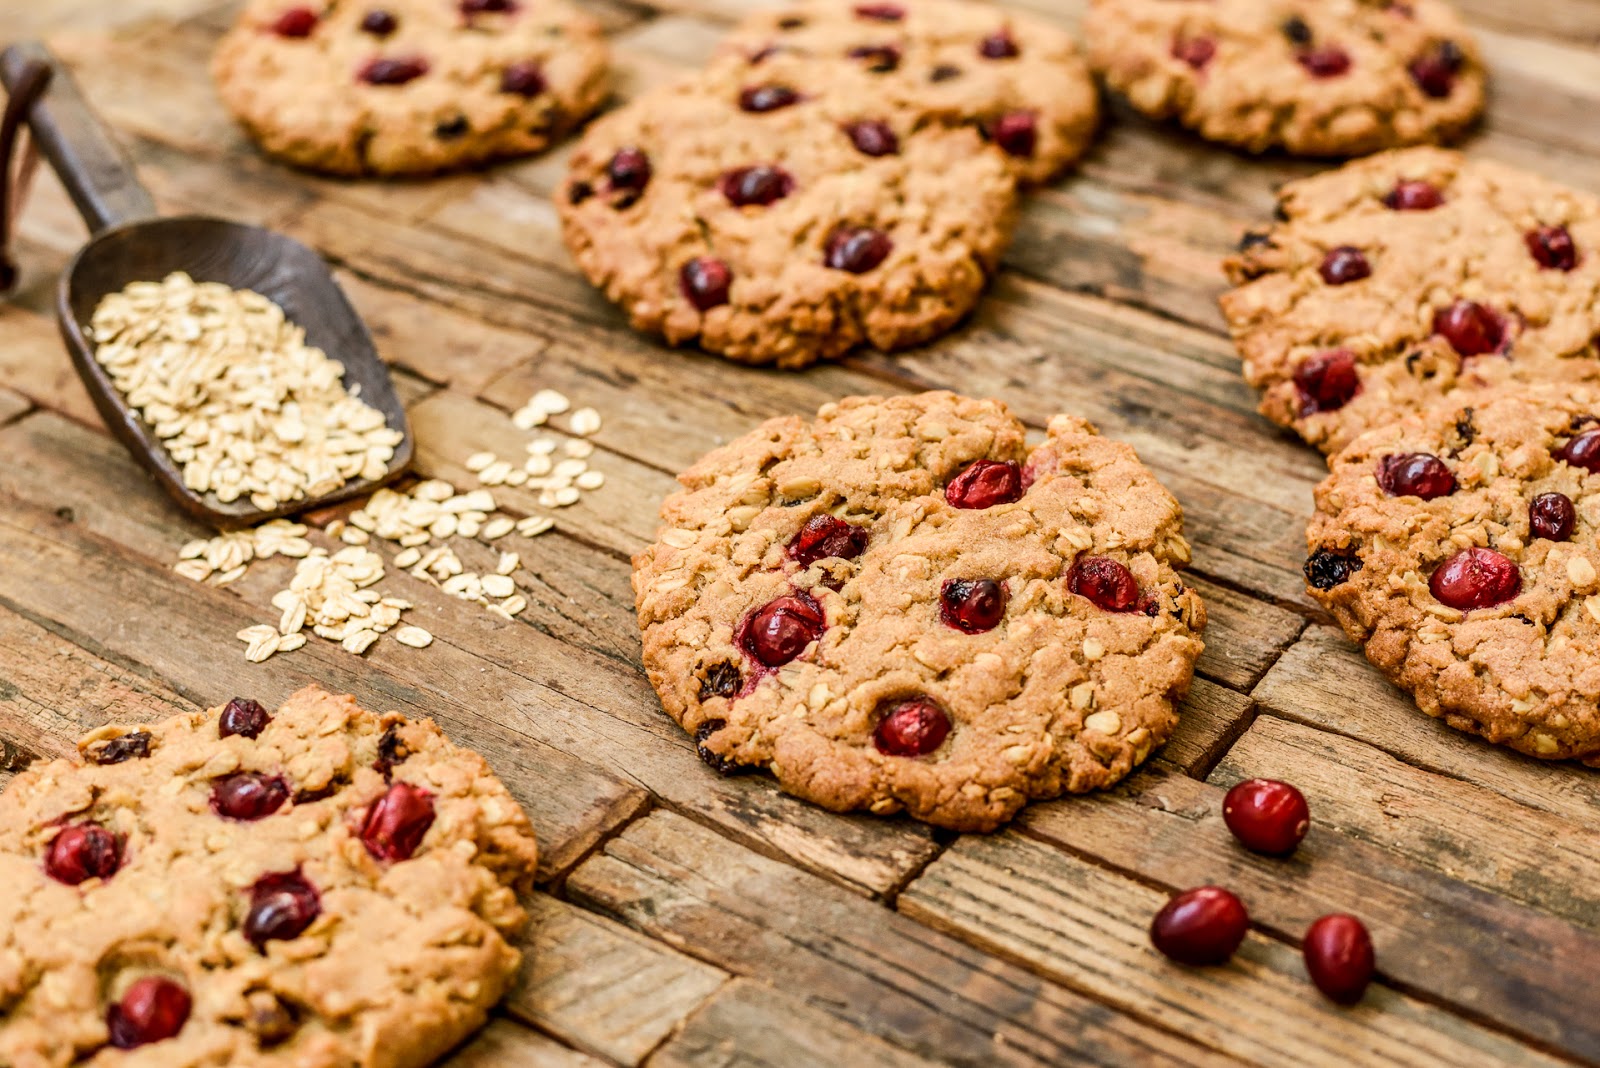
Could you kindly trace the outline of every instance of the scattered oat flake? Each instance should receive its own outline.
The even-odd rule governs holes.
[[[519,594],[502,601],[500,605],[494,606],[509,618],[514,617],[522,612],[527,606],[526,599]]]
[[[514,594],[516,589],[514,582],[510,577],[498,573],[482,576],[481,581],[481,590],[484,595],[495,598],[505,598]]]
[[[434,639],[431,633],[419,627],[409,625],[400,628],[394,632],[394,639],[401,644],[412,648],[421,649],[430,646]]]
[[[591,407],[585,407],[573,413],[570,422],[570,426],[573,433],[585,437],[595,434],[601,429],[602,419],[598,411]]]
[[[489,521],[482,527],[481,534],[483,538],[492,541],[505,537],[515,529],[516,521],[509,517],[501,516]]]
[[[528,516],[518,522],[517,527],[518,533],[526,537],[534,537],[549,531],[554,528],[554,521],[548,517],[538,516]]]
[[[480,472],[495,462],[497,458],[493,452],[479,452],[468,457],[464,464],[467,471],[475,473]]]
[[[582,490],[597,490],[605,484],[605,475],[598,471],[590,470],[582,473],[575,479],[575,485]]]
[[[570,401],[563,393],[550,389],[540,389],[529,401],[527,407],[540,411],[548,415],[556,415],[564,413],[570,408]]]
[[[578,438],[567,440],[563,447],[565,455],[577,459],[586,459],[594,454],[595,448],[594,444],[587,440]]]

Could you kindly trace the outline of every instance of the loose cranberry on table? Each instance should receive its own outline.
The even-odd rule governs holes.
[[[1557,492],[1539,494],[1530,504],[1529,511],[1530,530],[1532,537],[1561,542],[1569,540],[1575,526],[1576,514],[1574,503],[1565,495]]]
[[[731,269],[723,261],[707,256],[688,261],[680,271],[680,286],[685,298],[699,310],[703,312],[729,303],[732,277]]]
[[[527,60],[510,64],[502,73],[500,89],[505,93],[531,98],[540,95],[547,89],[548,83],[541,66],[537,61]]]
[[[1207,37],[1193,37],[1174,40],[1171,50],[1171,55],[1195,70],[1201,70],[1208,66],[1215,56],[1217,48],[1215,40]]]
[[[1574,435],[1554,453],[1556,459],[1591,472],[1600,472],[1600,428],[1593,428]]]
[[[757,165],[729,171],[722,176],[720,187],[725,197],[736,206],[767,206],[790,195],[796,185],[793,178],[784,168],[768,165]]]
[[[250,903],[243,928],[246,938],[260,950],[269,940],[291,940],[303,933],[320,914],[320,900],[316,890],[299,870],[264,875],[252,886]]]
[[[1390,496],[1415,496],[1428,501],[1452,494],[1457,487],[1456,479],[1447,465],[1436,456],[1425,453],[1388,455],[1378,462],[1377,478],[1381,488]]]
[[[946,488],[946,500],[952,506],[960,509],[977,510],[1017,501],[1022,497],[1024,491],[1020,466],[1013,461],[978,460],[969,465],[951,480]]]
[[[1577,266],[1578,258],[1575,242],[1566,227],[1552,226],[1539,228],[1529,232],[1525,239],[1530,253],[1543,268],[1570,272]]]
[[[882,754],[900,757],[919,757],[928,755],[938,749],[949,735],[951,726],[947,713],[929,698],[920,697],[899,702],[886,711],[874,733],[875,746]]]
[[[834,232],[827,242],[825,253],[825,265],[830,268],[856,274],[862,274],[875,269],[885,261],[893,250],[892,238],[878,229],[842,227]]]
[[[845,131],[858,151],[870,157],[882,157],[898,154],[900,149],[899,138],[886,122],[875,120],[863,120],[852,123],[845,127]]]
[[[394,86],[406,84],[425,75],[430,70],[427,60],[418,56],[408,57],[382,57],[371,60],[361,69],[360,79],[375,86]]]
[[[1300,400],[1300,415],[1304,416],[1341,409],[1360,391],[1360,380],[1354,354],[1347,350],[1334,350],[1308,358],[1296,367],[1293,377]]]
[[[1032,112],[1016,111],[1000,116],[988,130],[993,142],[1009,155],[1019,158],[1030,158],[1036,154],[1038,140],[1037,118]]]
[[[1156,915],[1150,929],[1151,941],[1156,948],[1170,959],[1187,965],[1217,965],[1228,961],[1245,938],[1249,924],[1248,914],[1241,900],[1228,890],[1214,886],[1202,886],[1173,897]]]
[[[1015,58],[1021,54],[1021,49],[1008,30],[1001,30],[987,36],[980,42],[979,53],[984,59],[998,60]]]
[[[1067,575],[1067,587],[1071,593],[1086,598],[1103,610],[1117,613],[1134,611],[1139,605],[1139,588],[1131,572],[1122,563],[1103,557],[1085,557],[1075,561]]]
[[[212,809],[221,817],[241,821],[256,821],[276,813],[289,799],[291,791],[283,778],[254,772],[239,772],[216,779],[213,784],[211,798]]]
[[[398,19],[391,13],[381,9],[376,9],[368,12],[362,19],[361,28],[364,32],[380,37],[386,37],[392,35],[398,27]]]
[[[107,829],[97,824],[84,823],[64,827],[52,840],[46,852],[44,866],[47,875],[63,884],[75,886],[91,878],[107,879],[116,873],[121,863],[120,848],[116,837]]]
[[[299,39],[309,37],[319,22],[319,15],[313,9],[306,7],[295,7],[282,12],[272,25],[272,32],[281,37]]]
[[[1385,204],[1393,210],[1404,211],[1427,211],[1440,207],[1444,201],[1442,193],[1437,187],[1426,181],[1414,180],[1401,180],[1384,199]]]
[[[1330,45],[1310,49],[1300,52],[1296,57],[1301,66],[1313,76],[1319,78],[1330,78],[1344,75],[1351,69],[1352,63],[1351,58],[1345,50],[1337,46]]]
[[[404,782],[395,782],[371,807],[362,826],[360,837],[368,852],[381,861],[404,861],[412,857],[436,817],[432,796],[427,790]]]
[[[1007,600],[1004,584],[992,579],[948,580],[942,585],[940,616],[946,625],[970,634],[986,632],[994,629],[1004,617]]]
[[[1328,285],[1342,285],[1368,278],[1372,272],[1368,260],[1360,249],[1350,246],[1341,246],[1327,251],[1318,272]]]
[[[1240,842],[1252,851],[1270,855],[1286,855],[1294,851],[1309,829],[1309,808],[1303,794],[1292,785],[1277,780],[1251,779],[1240,783],[1229,790],[1223,801],[1223,818],[1228,828]]]
[[[823,513],[811,517],[790,542],[787,548],[787,554],[804,568],[820,560],[830,558],[855,559],[863,552],[871,536],[867,528],[849,523],[835,516]]]
[[[175,981],[161,976],[147,976],[134,982],[117,1002],[108,1007],[106,1019],[111,1047],[119,1049],[132,1049],[174,1037],[181,1031],[191,1012],[192,1002],[189,993]]]
[[[228,702],[219,717],[219,736],[226,737],[236,735],[251,739],[256,738],[268,723],[270,718],[264,707],[254,700],[236,697]]]
[[[1449,607],[1464,611],[1495,606],[1515,599],[1521,591],[1521,576],[1517,564],[1502,554],[1486,548],[1470,548],[1453,555],[1436,569],[1430,579],[1430,589],[1435,598]]]
[[[1408,69],[1413,80],[1426,96],[1439,99],[1448,97],[1453,91],[1459,74],[1465,62],[1465,56],[1459,45],[1452,41],[1444,41],[1431,51],[1413,60]]]
[[[1433,326],[1434,332],[1445,338],[1461,356],[1483,355],[1500,350],[1506,339],[1506,328],[1503,318],[1493,310],[1481,304],[1466,300],[1459,300],[1436,313]]]
[[[757,609],[744,621],[737,638],[739,646],[760,663],[770,668],[780,667],[799,657],[811,643],[821,637],[825,629],[825,618],[819,605],[808,595],[782,596]]]
[[[766,113],[789,107],[799,102],[801,98],[797,91],[789,87],[781,85],[765,85],[744,88],[740,95],[739,103],[742,110],[753,113]]]
[[[1370,934],[1359,919],[1344,913],[1320,917],[1309,927],[1304,941],[1303,954],[1309,975],[1319,990],[1333,1001],[1343,1005],[1352,1005],[1360,1001],[1375,972],[1375,956]]]

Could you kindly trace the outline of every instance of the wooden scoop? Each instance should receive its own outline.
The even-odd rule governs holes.
[[[57,312],[65,344],[104,421],[188,513],[225,529],[249,525],[367,494],[403,473],[412,461],[414,445],[403,406],[364,324],[317,253],[289,237],[256,227],[203,216],[160,218],[153,200],[139,182],[130,160],[93,113],[66,69],[41,43],[23,41],[0,53],[0,76],[9,94],[39,90],[40,81],[48,81],[26,116],[36,146],[56,171],[93,235],[64,272],[57,289]],[[198,494],[185,486],[180,468],[96,360],[88,326],[100,300],[136,281],[158,281],[178,270],[197,280],[256,291],[280,306],[290,320],[304,329],[308,342],[343,364],[345,386],[384,414],[388,427],[404,435],[382,480],[355,480],[324,496],[288,501],[272,511],[257,510],[246,497],[224,504],[213,494]]]

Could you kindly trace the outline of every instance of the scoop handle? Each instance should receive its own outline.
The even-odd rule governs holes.
[[[27,114],[35,145],[59,176],[85,222],[94,234],[127,222],[153,218],[158,214],[154,200],[140,182],[130,158],[90,107],[65,66],[39,41],[19,42],[0,52],[0,78],[9,93],[36,75],[31,74],[41,66],[51,70],[50,84]]]

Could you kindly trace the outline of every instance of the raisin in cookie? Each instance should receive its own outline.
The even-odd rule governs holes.
[[[1098,91],[1071,35],[1047,22],[984,5],[940,0],[909,0],[903,3],[863,3],[850,0],[812,0],[752,15],[737,28],[722,50],[741,61],[733,67],[749,85],[779,85],[795,90],[839,125],[898,116],[912,125],[974,126],[1003,152],[1010,166],[1027,182],[1046,182],[1084,154],[1099,123]]]
[[[1318,511],[1308,531],[1307,577],[1313,593],[1391,681],[1414,695],[1421,710],[1454,726],[1536,757],[1600,762],[1600,387],[1528,386],[1463,394],[1434,410],[1364,434],[1332,461],[1332,474],[1316,491]]]
[[[666,709],[696,740],[701,756],[719,771],[768,767],[788,791],[836,811],[908,812],[918,819],[959,830],[992,830],[1030,801],[1107,786],[1119,780],[1170,736],[1201,645],[1205,607],[1174,570],[1188,561],[1180,506],[1127,446],[1101,437],[1080,418],[1057,416],[1043,445],[1029,449],[1023,427],[1001,403],[931,393],[890,399],[856,397],[822,407],[816,420],[778,418],[704,458],[680,478],[686,489],[665,501],[659,542],[634,557],[634,581],[647,669]]]
[[[988,151],[973,128],[918,127],[900,114],[841,126],[765,84],[744,94],[724,68],[645,98],[594,123],[573,156],[570,179],[559,199],[565,240],[588,279],[626,309],[635,328],[744,362],[794,368],[841,355],[867,342],[887,351],[923,343],[952,328],[975,306],[1008,241],[1016,213],[1015,180],[999,153]]]
[[[1221,300],[1250,381],[1265,391],[1262,413],[1331,453],[1364,430],[1389,423],[1397,411],[1421,410],[1456,388],[1526,382],[1587,380],[1600,373],[1595,344],[1600,316],[1600,200],[1506,165],[1466,159],[1453,151],[1425,148],[1385,154],[1285,186],[1279,226],[1246,236],[1241,252],[1226,265],[1236,287]]]
[[[141,728],[102,728],[80,743],[80,759],[39,764],[17,776],[0,799],[0,1041],[0,1065],[73,1066],[397,1068],[430,1064],[482,1023],[516,972],[520,955],[509,943],[525,921],[516,894],[532,881],[537,852],[527,818],[479,756],[453,746],[432,723],[364,712],[352,700],[309,688],[271,715],[251,700]]]
[[[566,134],[603,103],[607,90],[608,52],[599,23],[564,0],[251,0],[214,55],[213,74],[223,101],[267,153],[304,167],[338,175],[420,175],[538,152]]]
[[[1486,79],[1478,48],[1452,7],[1443,0],[1095,0],[1085,22],[1090,63],[1110,87],[1147,116],[1176,120],[1208,139],[1258,152],[1277,147],[1306,156],[1355,156],[1386,148],[1451,140],[1469,128],[1484,108]]]

